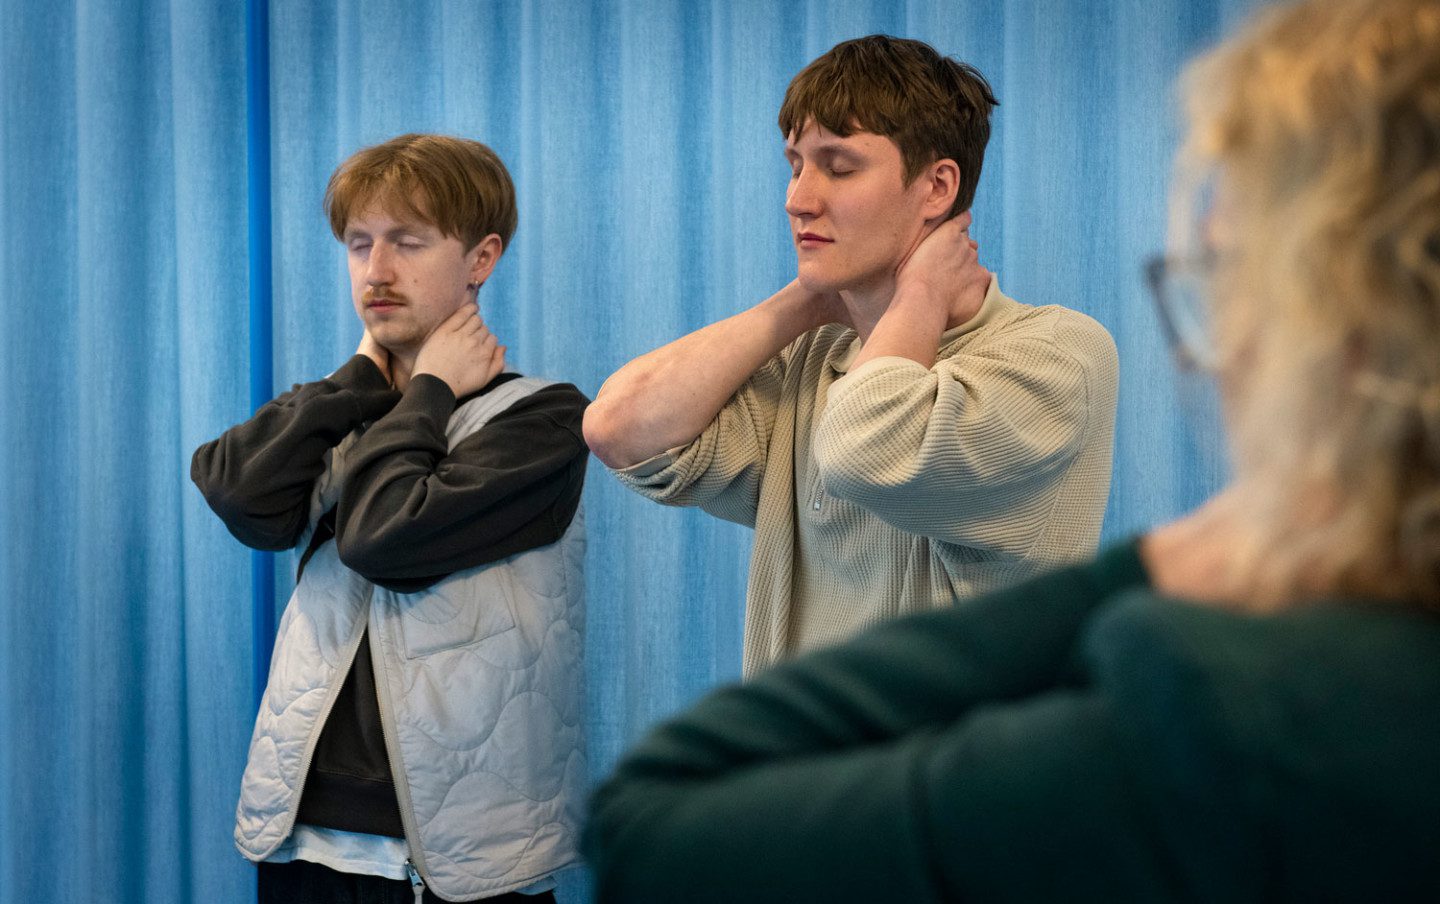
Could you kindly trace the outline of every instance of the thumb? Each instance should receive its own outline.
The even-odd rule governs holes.
[[[445,324],[453,330],[461,327],[468,321],[476,316],[477,310],[476,306],[471,303],[465,303],[459,307],[446,319]]]

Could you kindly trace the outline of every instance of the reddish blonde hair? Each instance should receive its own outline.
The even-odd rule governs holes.
[[[377,203],[394,213],[413,216],[462,241],[468,250],[489,234],[497,234],[507,249],[517,225],[518,216],[513,183],[502,161],[488,146],[472,140],[439,135],[410,133],[361,150],[342,163],[331,176],[324,196],[324,208],[335,237],[342,239],[350,217]]]

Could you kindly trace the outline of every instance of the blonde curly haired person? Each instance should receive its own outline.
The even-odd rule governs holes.
[[[1282,7],[1266,12],[1247,34],[1197,61],[1185,78],[1191,129],[1179,161],[1171,240],[1182,256],[1199,245],[1212,264],[1213,329],[1211,363],[1221,381],[1237,478],[1234,488],[1196,516],[1155,534],[1151,541],[1161,585],[1250,608],[1276,609],[1335,592],[1440,607],[1440,4],[1418,0],[1355,0]],[[1193,215],[1208,186],[1214,186],[1211,212],[1199,222]]]
[[[955,609],[900,620],[712,695],[641,742],[596,795],[586,841],[601,902],[659,900],[679,886],[688,901],[1189,901],[1440,900],[1440,444],[1440,0],[1314,0],[1266,9],[1241,33],[1195,63],[1185,79],[1190,134],[1179,160],[1171,251],[1149,265],[1162,315],[1182,363],[1212,371],[1220,386],[1235,463],[1235,484],[1193,515],[1071,567]]]

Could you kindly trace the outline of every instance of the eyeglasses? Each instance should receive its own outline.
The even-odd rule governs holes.
[[[1149,258],[1144,265],[1144,271],[1162,323],[1178,366],[1185,371],[1213,371],[1218,363],[1212,331],[1210,289],[1218,255],[1210,251],[1190,257],[1169,257],[1158,255]]]

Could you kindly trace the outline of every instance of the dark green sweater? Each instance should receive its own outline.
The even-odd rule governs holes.
[[[586,842],[601,902],[1197,901],[1440,900],[1440,617],[1396,606],[1358,601],[1323,603],[1264,618],[1163,599],[1151,591],[1133,543],[1111,549],[1091,564],[1065,569],[953,609],[894,621],[841,646],[787,663],[742,686],[720,690],[643,740],[595,796]]]

